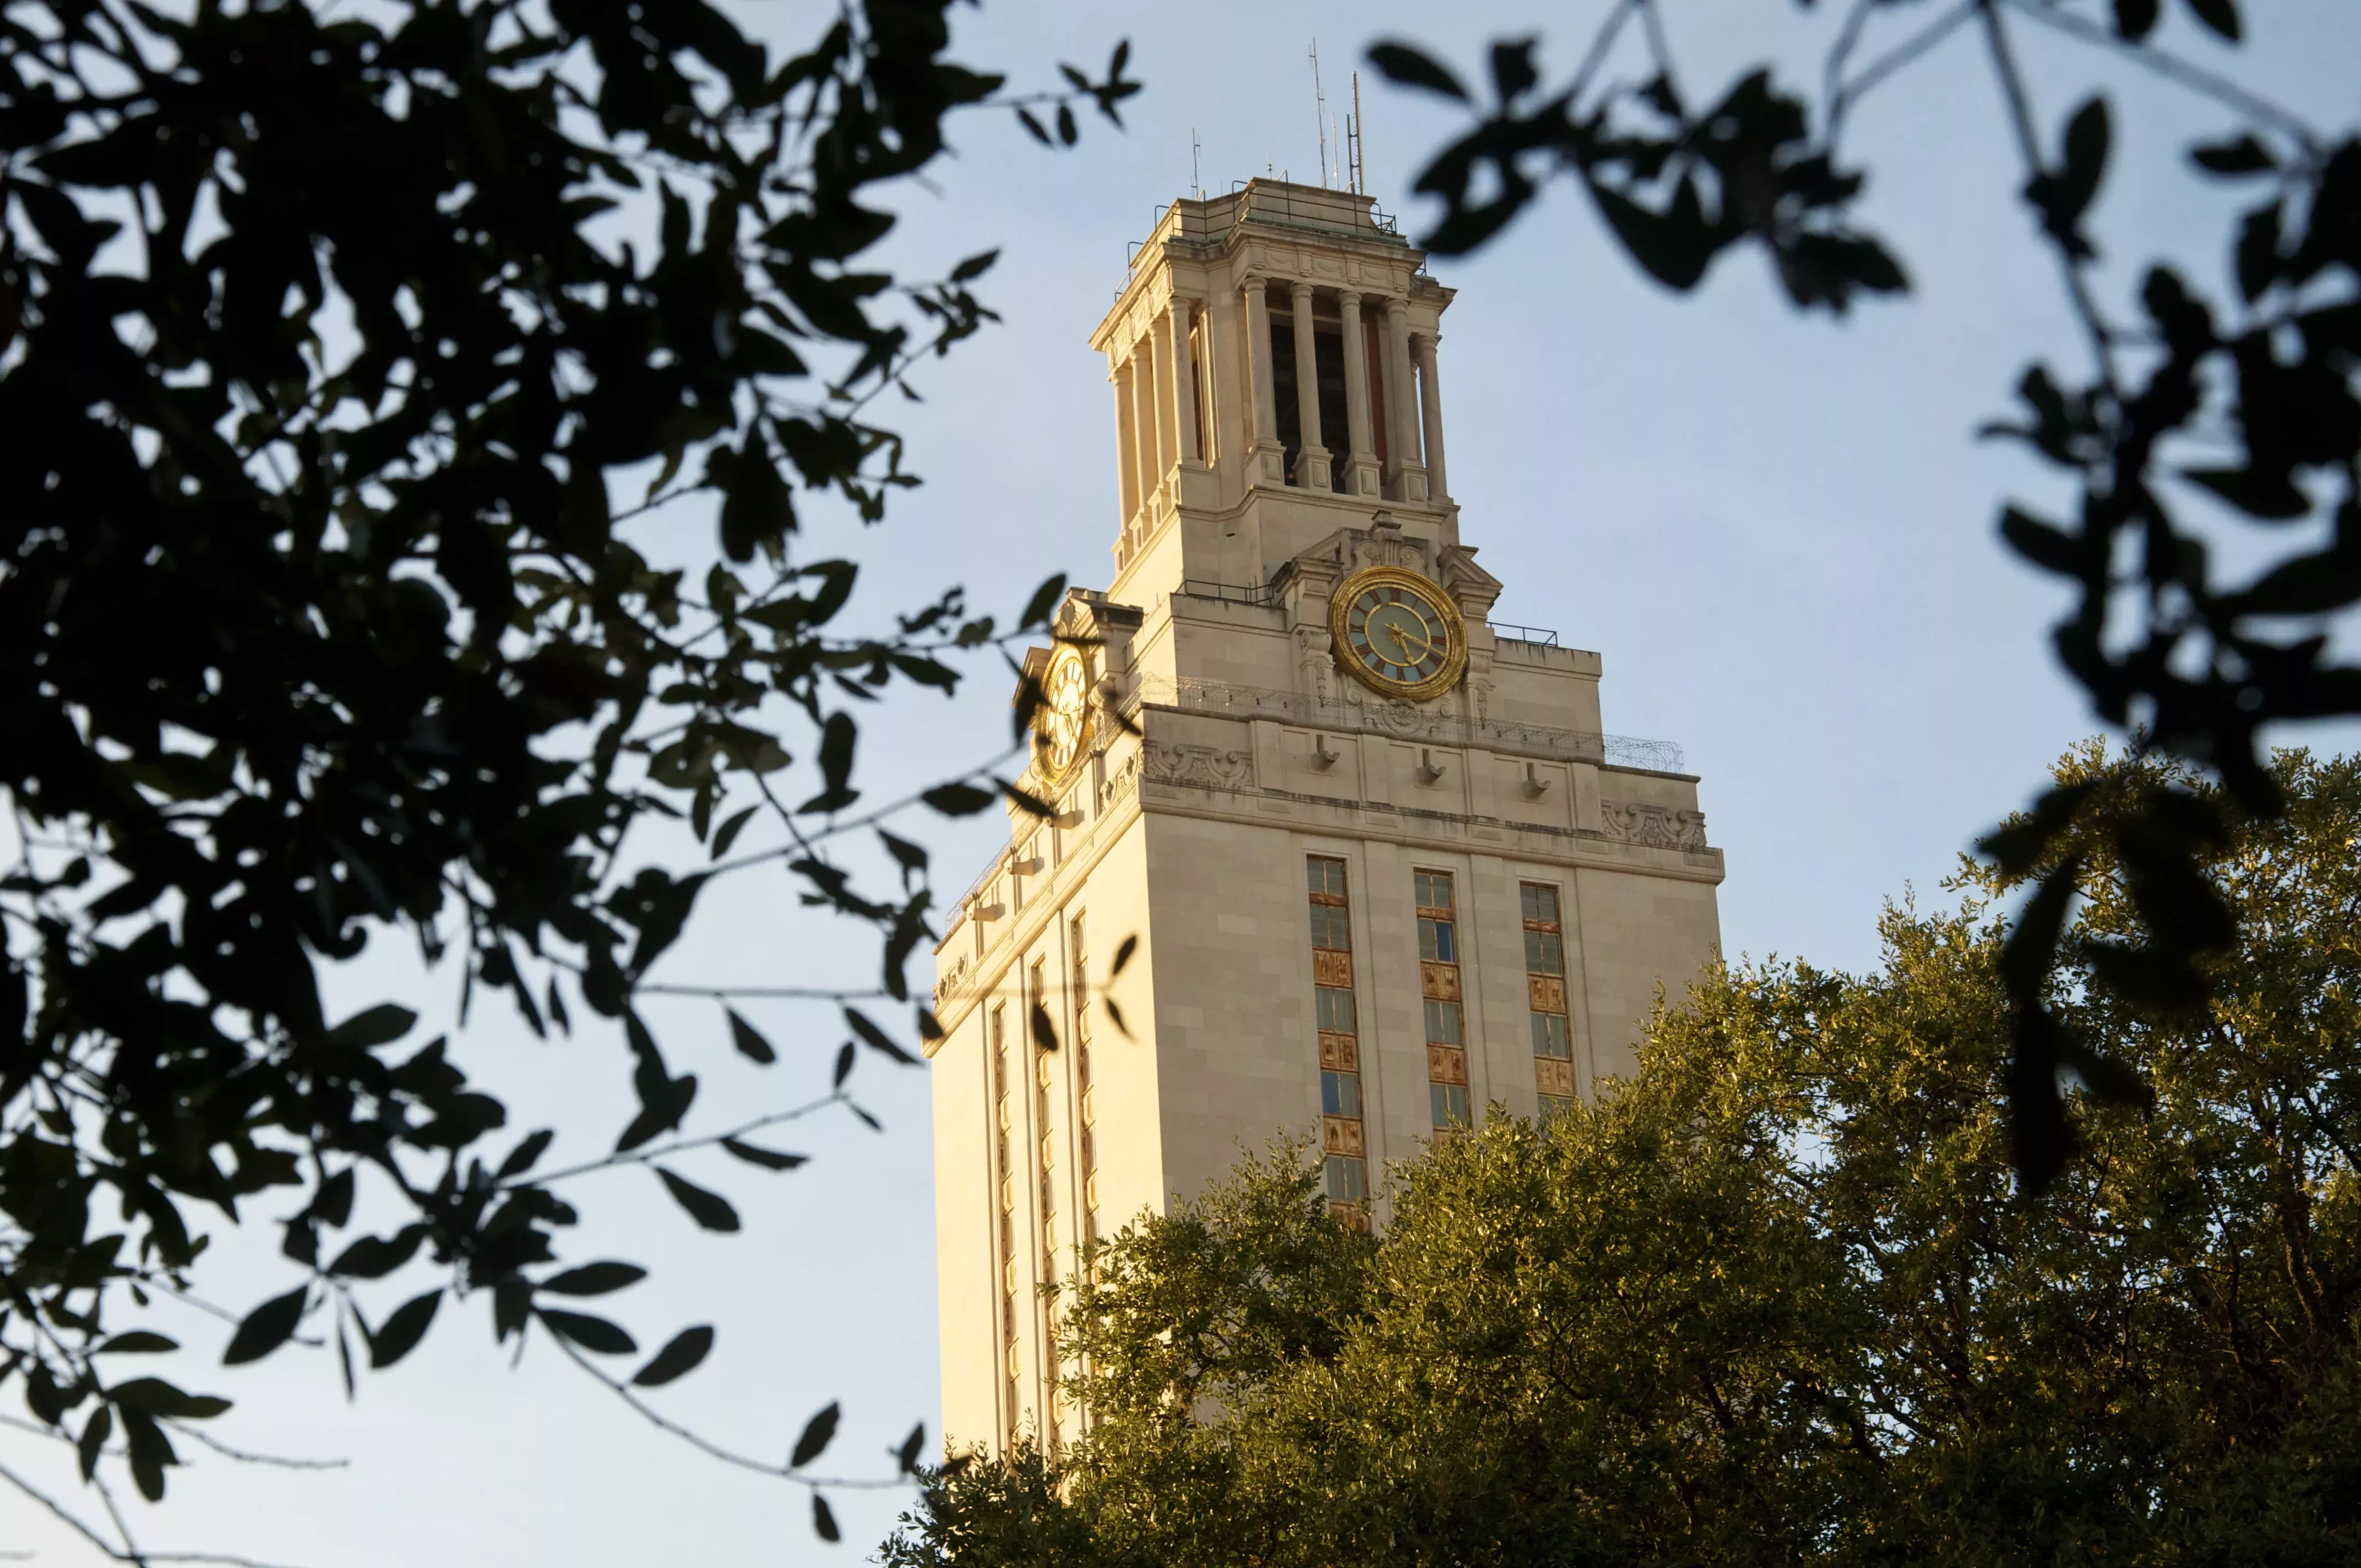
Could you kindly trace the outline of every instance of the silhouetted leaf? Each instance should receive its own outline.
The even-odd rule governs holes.
[[[840,1048],[832,1070],[832,1089],[840,1090],[852,1069],[856,1058],[856,1050],[852,1042],[847,1041]]]
[[[1373,66],[1389,80],[1405,86],[1415,87],[1462,101],[1468,99],[1466,91],[1448,70],[1415,47],[1388,39],[1370,46],[1366,56]]]
[[[951,783],[925,791],[920,797],[926,805],[942,815],[955,817],[973,815],[992,805],[997,797],[994,793],[965,783]]]
[[[744,828],[760,807],[748,806],[735,813],[724,821],[713,837],[709,858],[719,861],[727,854]]]
[[[1011,783],[1002,782],[1002,789],[1009,800],[1027,815],[1041,821],[1054,821],[1059,815],[1056,806],[1045,798]]]
[[[802,1468],[820,1456],[833,1439],[839,1424],[840,1410],[839,1404],[832,1402],[810,1418],[796,1442],[789,1462],[790,1468]]]
[[[846,1020],[862,1041],[903,1065],[918,1065],[919,1058],[903,1048],[858,1009],[848,1005],[843,1010]]]
[[[741,1221],[733,1207],[719,1195],[693,1184],[659,1166],[655,1170],[672,1196],[699,1226],[710,1231],[735,1232],[741,1228]]]
[[[2234,0],[2188,0],[2189,10],[2200,22],[2226,40],[2236,43],[2241,36],[2240,16]]]
[[[2004,508],[2000,528],[2004,539],[2026,560],[2050,571],[2080,579],[2087,574],[2092,558],[2090,545],[2061,530],[2037,519],[2012,505]]]
[[[355,1015],[330,1031],[326,1037],[329,1045],[348,1049],[367,1049],[393,1042],[406,1035],[417,1021],[417,1013],[393,1003],[381,1003]]]
[[[645,1277],[647,1270],[638,1266],[618,1261],[600,1261],[568,1269],[538,1283],[536,1288],[539,1292],[575,1296],[592,1296],[604,1294],[626,1288]]]
[[[413,1349],[427,1331],[436,1312],[443,1292],[438,1289],[420,1294],[395,1310],[379,1328],[367,1335],[372,1367],[382,1369],[397,1364]]]
[[[725,1009],[731,1031],[734,1047],[741,1054],[761,1065],[771,1065],[776,1061],[776,1053],[764,1036],[733,1009]]]
[[[836,1542],[841,1540],[840,1529],[826,1498],[816,1490],[812,1495],[814,1530],[824,1541]]]
[[[1054,574],[1038,586],[1026,606],[1018,623],[1019,630],[1046,624],[1065,592],[1067,579],[1063,574]]]
[[[271,1353],[291,1336],[301,1320],[308,1299],[309,1285],[275,1297],[255,1309],[239,1323],[224,1355],[225,1365],[238,1365],[257,1360]]]
[[[719,1146],[733,1157],[767,1170],[779,1171],[794,1169],[807,1162],[809,1157],[775,1151],[730,1138],[723,1138]]]
[[[2276,160],[2266,146],[2249,132],[2225,141],[2197,145],[2191,149],[2191,160],[2206,171],[2227,176],[2235,176],[2268,171],[2278,167]],[[2145,0],[2152,5],[2154,0]]]
[[[164,1469],[178,1463],[170,1442],[152,1416],[137,1409],[121,1408],[121,1416],[129,1467],[139,1493],[150,1503],[161,1501],[165,1492]]]
[[[409,1261],[426,1236],[429,1228],[422,1223],[405,1227],[388,1239],[368,1235],[352,1242],[325,1270],[333,1277],[368,1279],[382,1277]]]
[[[2095,940],[2085,945],[2084,954],[2101,982],[2136,1007],[2152,1012],[2173,1012],[2201,1007],[2211,992],[2202,976],[2186,956]]]
[[[926,1428],[923,1421],[916,1424],[896,1452],[897,1474],[907,1475],[916,1474],[925,1441]]]
[[[86,1420],[77,1445],[81,1475],[86,1483],[93,1478],[105,1442],[112,1431],[114,1419],[112,1409],[104,1403],[100,1403]]]
[[[714,1342],[715,1331],[708,1325],[697,1325],[680,1332],[641,1368],[630,1380],[633,1386],[653,1387],[668,1384],[692,1370],[707,1357]]]
[[[534,1309],[534,1315],[555,1332],[581,1348],[599,1354],[630,1354],[636,1351],[636,1343],[624,1329],[607,1320],[588,1314],[545,1307]]]
[[[554,1141],[555,1132],[544,1128],[531,1135],[521,1142],[502,1161],[496,1174],[498,1179],[504,1180],[526,1172],[534,1165]]]

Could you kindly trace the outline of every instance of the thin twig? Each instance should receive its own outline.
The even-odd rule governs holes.
[[[1832,149],[1841,131],[1843,121],[1853,105],[1883,82],[1924,56],[1975,15],[1981,0],[1961,0],[1960,4],[1869,64],[1849,82],[1838,82],[1836,57],[1832,53],[1828,140]],[[1849,43],[1839,46],[1849,50]]]
[[[347,1467],[349,1461],[342,1459],[324,1460],[299,1459],[247,1452],[226,1444],[189,1421],[164,1417],[163,1425],[236,1462],[297,1469],[325,1469]],[[0,1425],[62,1443],[76,1445],[76,1438],[60,1428],[48,1426],[18,1417],[0,1412]],[[101,1450],[106,1457],[123,1457],[128,1451],[117,1445]]]
[[[1974,0],[1983,17],[1989,45],[2029,178],[2047,172],[2026,86],[2012,52],[1997,0]],[[2056,241],[2061,275],[2077,316],[2092,344],[2097,378],[2111,396],[2121,399],[2114,369],[2111,336],[2075,258],[2061,239]]]
[[[225,1553],[172,1552],[135,1553],[118,1548],[96,1530],[5,1465],[0,1465],[0,1479],[36,1502],[112,1561],[143,1564],[171,1563],[220,1565],[224,1568],[277,1568],[254,1559]]]
[[[856,817],[830,820],[825,827],[807,832],[790,820],[787,826],[798,842],[752,853],[714,865],[708,874],[716,875],[802,852],[831,838],[873,825],[923,802],[924,790],[899,798]],[[983,765],[951,783],[964,783],[1021,754],[1025,742],[1017,741]]]
[[[201,1428],[183,1420],[168,1420],[165,1424],[226,1458],[240,1463],[298,1470],[324,1470],[347,1468],[351,1463],[346,1459],[307,1459],[269,1454],[238,1449],[214,1437]]]
[[[839,1102],[851,1105],[851,1097],[840,1089],[822,1098],[785,1111],[770,1113],[723,1133],[677,1140],[661,1146],[614,1154],[594,1161],[537,1176],[518,1176],[502,1184],[507,1189],[543,1185],[585,1174],[651,1161],[677,1153],[718,1145],[726,1139],[736,1139],[766,1127],[798,1119]]]
[[[1675,74],[1671,49],[1655,0],[1636,0],[1636,7],[1642,16],[1649,46],[1659,73],[1676,99],[1686,104],[1686,100],[1680,93]]]
[[[2271,124],[2303,146],[2307,155],[2316,159],[2322,153],[2326,137],[2295,113],[2251,92],[2229,79],[2144,43],[2135,43],[2118,37],[2112,29],[2058,7],[2010,0],[2012,7],[2034,21],[2125,56],[2154,73],[2207,97],[2247,117]]]
[[[1569,105],[1577,106],[1591,80],[1603,66],[1622,28],[1645,0],[1620,0],[1615,9],[1602,24],[1583,60],[1575,72],[1564,96]]]
[[[616,1395],[654,1426],[723,1462],[766,1475],[797,1482],[813,1488],[863,1489],[890,1489],[908,1485],[906,1478],[868,1479],[813,1476],[800,1474],[792,1466],[757,1459],[723,1447],[661,1414],[639,1398],[629,1386],[605,1373],[561,1334],[549,1335],[577,1365]]]
[[[802,987],[716,986],[642,982],[632,988],[636,994],[687,995],[720,1000],[735,997],[749,998],[838,1002],[886,999],[892,994],[882,988],[861,990],[839,990]]]

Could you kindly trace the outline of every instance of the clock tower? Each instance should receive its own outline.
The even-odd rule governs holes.
[[[1051,815],[1010,808],[1011,841],[946,916],[933,1003],[946,1034],[931,1046],[945,1436],[956,1447],[1063,1441],[1085,1420],[1077,1370],[1056,1356],[1054,1286],[1076,1277],[1093,1243],[1202,1186],[1278,1134],[1315,1139],[1338,1223],[1384,1223],[1384,1168],[1490,1113],[1546,1116],[1633,1067],[1632,1041],[1661,988],[1676,997],[1719,947],[1716,888],[1724,874],[1675,747],[1603,733],[1599,655],[1489,617],[1502,585],[1477,563],[1449,486],[1437,350],[1452,295],[1365,194],[1257,180],[1224,196],[1165,207],[1092,341],[1114,384],[1117,518],[1108,587],[1071,590],[1026,673],[1042,694],[1026,788]]]

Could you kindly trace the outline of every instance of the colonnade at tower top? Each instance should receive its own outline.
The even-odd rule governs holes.
[[[1393,230],[1366,194],[1256,180],[1224,196],[1172,203],[1135,255],[1129,280],[1091,341],[1106,357],[1115,397],[1119,510],[1115,590],[1143,569],[1156,578],[1208,577],[1275,566],[1307,540],[1275,518],[1256,520],[1251,562],[1215,542],[1237,539],[1237,530],[1214,530],[1160,551],[1158,541],[1183,513],[1234,514],[1270,502],[1347,501],[1357,511],[1375,502],[1427,515],[1452,533],[1437,359],[1440,318],[1453,294],[1422,271],[1424,257]],[[1304,515],[1303,527],[1334,528],[1335,521]]]

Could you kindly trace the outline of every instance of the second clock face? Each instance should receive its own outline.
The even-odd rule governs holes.
[[[1038,746],[1044,773],[1053,780],[1064,774],[1082,753],[1089,739],[1091,690],[1088,667],[1080,651],[1071,645],[1058,649],[1043,679],[1043,702],[1036,719]]]
[[[1440,694],[1456,681],[1465,663],[1465,639],[1456,609],[1430,585],[1409,572],[1377,567],[1341,584],[1336,597],[1341,609],[1332,627],[1340,660],[1367,684],[1391,696],[1420,697]]]

